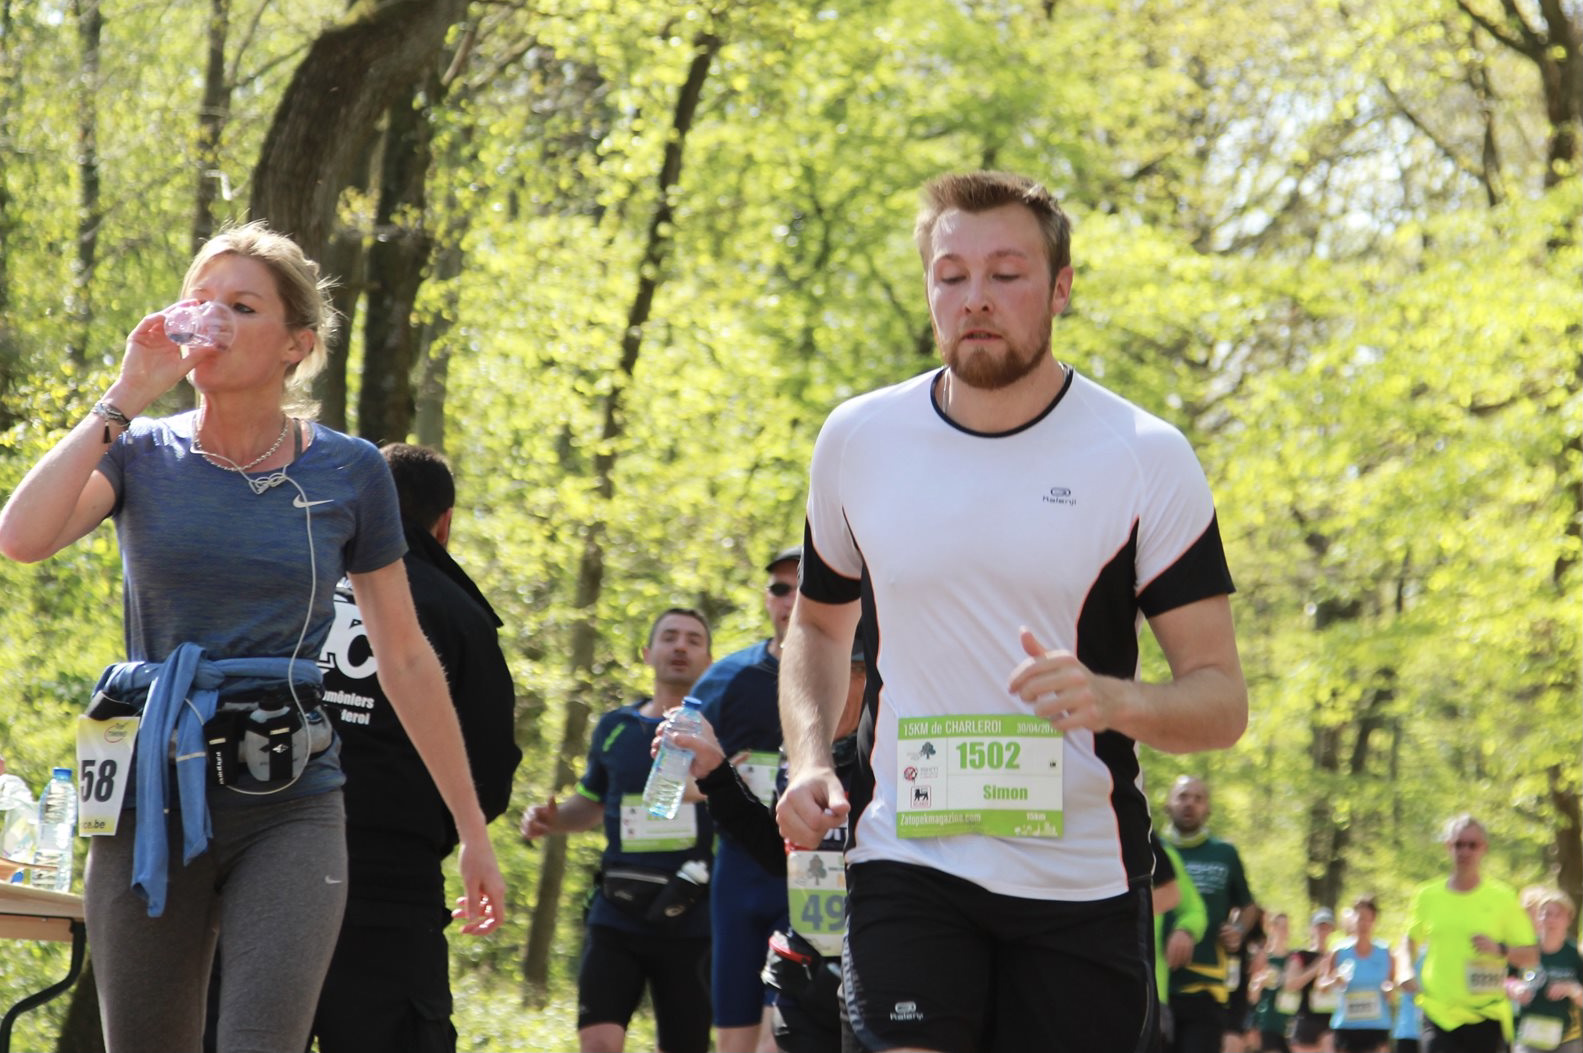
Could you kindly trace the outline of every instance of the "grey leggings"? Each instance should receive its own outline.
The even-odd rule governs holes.
[[[213,836],[208,850],[185,867],[180,863],[180,827],[172,820],[168,901],[162,918],[149,918],[144,901],[130,889],[133,849],[133,813],[125,814],[117,835],[92,839],[85,880],[85,911],[108,1053],[197,1053],[201,1049],[207,987],[217,940],[224,932],[217,1048],[223,1053],[303,1053],[319,993],[337,938],[348,889],[343,796],[339,790],[300,798],[212,809]]]

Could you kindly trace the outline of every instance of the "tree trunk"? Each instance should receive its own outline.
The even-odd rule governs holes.
[[[577,776],[576,765],[584,758],[592,708],[588,700],[593,688],[593,668],[598,634],[595,610],[603,582],[602,526],[592,523],[585,529],[583,554],[580,561],[575,608],[584,614],[573,626],[570,660],[577,688],[567,700],[561,738],[556,757],[552,796],[572,785]],[[550,951],[554,943],[561,895],[565,881],[567,846],[565,837],[548,838],[523,962],[524,994],[534,1004],[541,1004],[548,989]]]
[[[1492,17],[1483,13],[1468,0],[1456,0],[1466,17],[1500,44],[1530,61],[1540,81],[1540,94],[1549,126],[1544,184],[1548,190],[1574,175],[1583,147],[1579,132],[1583,127],[1583,38],[1583,19],[1569,13],[1567,0],[1538,0],[1536,20],[1528,9],[1508,0],[1501,5],[1503,15]]]
[[[328,426],[344,432],[348,430],[348,408],[350,401],[350,381],[348,375],[348,354],[366,284],[368,231],[359,225],[338,224],[326,249],[322,265],[323,272],[334,277],[335,284],[331,292],[331,302],[341,322],[330,345],[326,367],[314,380],[314,396],[319,402],[318,419]],[[354,161],[352,174],[346,179],[346,188],[364,191],[370,186],[374,143],[372,139]]]
[[[1578,786],[1577,768],[1557,765],[1548,770],[1549,794],[1556,818],[1554,836],[1556,878],[1558,886],[1571,897],[1574,904],[1583,905],[1583,809]],[[1579,481],[1576,467],[1583,458],[1583,437],[1573,436],[1562,445],[1557,465],[1558,478],[1565,481],[1570,513],[1565,531],[1569,544],[1561,546],[1553,570],[1553,586],[1562,600],[1576,595],[1576,556],[1583,538],[1583,487]],[[1579,693],[1578,668],[1575,658],[1563,664],[1564,681],[1554,686],[1565,698],[1576,699]],[[1566,385],[1571,401],[1583,390],[1583,355],[1576,355]],[[1564,236],[1573,237],[1570,226]],[[1573,325],[1574,348],[1577,328]]]
[[[432,158],[432,131],[429,112],[416,106],[420,93],[416,85],[388,113],[381,160],[379,199],[375,219],[375,236],[369,249],[365,313],[364,357],[358,405],[358,434],[376,444],[407,440],[414,412],[413,374],[416,361],[418,332],[414,325],[413,308],[433,242],[425,227],[426,205],[425,184]],[[428,77],[421,94],[431,101],[437,97],[438,75]]]
[[[202,99],[198,115],[192,248],[195,253],[214,233],[216,225],[213,208],[220,185],[219,150],[229,115],[230,87],[226,77],[225,59],[229,30],[229,0],[211,0],[207,29],[208,54]]]
[[[322,34],[312,45],[282,97],[253,174],[251,215],[292,236],[312,259],[323,256],[333,225],[336,205],[352,167],[375,133],[378,118],[428,75],[442,49],[448,31],[466,12],[468,0],[393,0],[379,5],[357,4],[345,21]]]
[[[1341,879],[1341,871],[1337,864],[1337,838],[1344,835],[1336,821],[1330,787],[1334,785],[1339,769],[1341,728],[1315,724],[1311,728],[1312,743],[1310,758],[1317,785],[1310,785],[1309,792],[1313,795],[1309,805],[1306,880],[1308,898],[1311,906],[1334,906],[1336,892]]]
[[[1548,774],[1551,801],[1556,813],[1556,825],[1554,842],[1556,883],[1575,903],[1583,903],[1583,808],[1580,804],[1580,795],[1573,782],[1559,765],[1549,769]]]
[[[353,227],[340,227],[333,235],[322,259],[324,273],[335,276],[336,283],[331,293],[331,302],[342,322],[330,344],[325,369],[314,379],[314,396],[319,402],[318,419],[327,426],[345,432],[348,428],[347,410],[349,401],[348,350],[365,281],[364,230]]]
[[[678,93],[671,128],[658,178],[658,192],[637,277],[637,285],[623,333],[616,382],[605,399],[601,441],[594,459],[597,494],[606,509],[612,497],[618,441],[624,433],[623,395],[635,372],[643,337],[673,238],[673,199],[679,183],[685,144],[712,62],[723,41],[711,32],[697,34],[688,74]],[[575,608],[581,613],[572,630],[572,672],[576,690],[568,701],[552,793],[571,785],[575,765],[584,754],[590,709],[585,700],[593,695],[595,646],[598,638],[598,603],[604,577],[604,520],[597,518],[585,525]],[[537,1000],[548,987],[549,953],[554,938],[565,865],[564,839],[559,839],[559,851],[548,850],[541,869],[539,891],[523,961],[525,996]]]
[[[1310,906],[1337,908],[1344,892],[1347,869],[1347,849],[1350,843],[1350,822],[1338,817],[1337,802],[1347,799],[1337,788],[1343,785],[1354,786],[1366,778],[1373,734],[1383,726],[1383,709],[1394,697],[1394,670],[1375,670],[1360,707],[1352,719],[1334,726],[1315,721],[1311,728],[1313,743],[1311,754],[1317,785],[1309,790],[1316,794],[1310,803],[1306,849],[1306,882]],[[1313,623],[1317,634],[1342,621],[1356,621],[1366,616],[1365,606],[1355,600],[1324,600],[1317,605]],[[1353,746],[1343,768],[1342,742],[1348,727],[1354,730]],[[1315,555],[1322,554],[1329,542],[1315,534],[1307,540]]]
[[[79,367],[85,367],[92,342],[92,294],[97,258],[97,240],[102,219],[100,171],[97,147],[97,98],[100,76],[100,51],[103,28],[103,17],[98,0],[75,0],[73,7],[77,22],[81,70],[77,93],[78,115],[78,150],[76,159],[79,183],[76,249],[72,280],[72,302],[68,308],[77,330],[67,349],[71,360]]]
[[[434,278],[442,284],[444,304],[434,317],[426,321],[420,330],[419,351],[419,375],[415,395],[415,412],[412,430],[418,443],[443,451],[446,447],[445,414],[451,351],[443,339],[459,309],[459,300],[453,280],[459,276],[465,258],[459,244],[467,226],[459,219],[456,225],[445,232],[442,244],[434,251]]]
[[[1310,905],[1335,908],[1340,905],[1344,891],[1348,866],[1347,853],[1350,843],[1351,823],[1338,820],[1334,803],[1344,795],[1325,793],[1311,804],[1307,880]],[[1365,702],[1351,726],[1355,728],[1353,745],[1345,767],[1345,785],[1353,788],[1366,778],[1373,734],[1383,726],[1381,712],[1394,696],[1394,673],[1386,669],[1376,674],[1381,685],[1369,691]],[[1315,765],[1325,783],[1334,786],[1341,783],[1340,746],[1344,727],[1331,729],[1315,729]]]
[[[1550,127],[1545,185],[1549,189],[1574,176],[1583,151],[1580,132],[1583,127],[1583,22],[1583,17],[1570,15],[1565,0],[1540,0],[1539,6],[1546,23],[1547,35],[1534,58],[1540,74]]]
[[[469,211],[458,202],[453,188],[443,210],[444,219],[429,251],[432,261],[433,277],[440,285],[442,306],[423,320],[417,335],[417,373],[412,430],[418,443],[444,452],[446,441],[446,411],[451,345],[444,340],[460,310],[460,294],[455,281],[461,274],[466,260],[461,246],[472,221]],[[434,98],[450,98],[452,88],[467,66],[477,42],[477,22],[469,22],[458,40],[449,68],[437,79]],[[460,128],[452,146],[453,154],[440,162],[454,171],[478,159],[473,146],[473,129]],[[519,720],[524,708],[519,705]]]
[[[10,395],[22,372],[22,348],[12,321],[12,285],[8,260],[12,251],[17,226],[13,208],[14,201],[8,190],[7,164],[11,155],[9,151],[0,151],[0,429],[9,429],[19,417],[12,411]],[[25,48],[17,42],[17,25],[11,0],[0,0],[0,143],[15,142],[14,116],[22,111],[22,82],[19,71]]]

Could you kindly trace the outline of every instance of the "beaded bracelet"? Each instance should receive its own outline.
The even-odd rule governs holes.
[[[112,440],[110,425],[114,423],[124,429],[130,428],[131,420],[124,412],[109,402],[101,400],[95,403],[91,411],[95,415],[101,417],[105,422],[103,433],[103,441],[107,446]]]

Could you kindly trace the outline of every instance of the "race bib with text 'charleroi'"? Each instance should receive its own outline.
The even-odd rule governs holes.
[[[1007,837],[1060,837],[1063,829],[1062,775],[1064,735],[1041,716],[1014,714],[904,718],[898,721],[897,830],[901,837],[936,837],[971,833]]]

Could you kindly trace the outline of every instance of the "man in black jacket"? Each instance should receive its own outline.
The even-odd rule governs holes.
[[[817,847],[791,846],[782,839],[773,809],[763,803],[731,763],[707,719],[698,734],[676,733],[676,744],[695,751],[691,770],[721,837],[734,841],[767,872],[787,880],[790,925],[770,936],[763,978],[778,992],[772,1016],[772,1032],[781,1053],[829,1053],[859,1050],[841,1004],[841,944],[845,921],[845,851],[850,842],[847,824],[836,826]],[[872,777],[857,749],[857,732],[868,682],[864,630],[861,624],[853,643],[847,702],[834,730],[832,756],[854,812],[859,812],[871,796]],[[784,790],[786,773],[783,754],[777,787]],[[656,731],[654,750],[667,725]]]
[[[349,897],[340,937],[313,1022],[321,1053],[370,1050],[455,1051],[456,1033],[451,1020],[443,862],[457,844],[457,834],[434,784],[377,682],[376,668],[350,588],[344,581],[336,596],[336,622],[319,662],[324,671],[325,703],[341,736],[349,855]],[[514,686],[495,634],[501,622],[477,587],[447,552],[455,494],[452,474],[442,455],[423,447],[395,443],[382,448],[395,480],[408,547],[405,564],[421,625],[446,671],[481,806],[490,820],[505,811],[521,753],[514,741]]]

